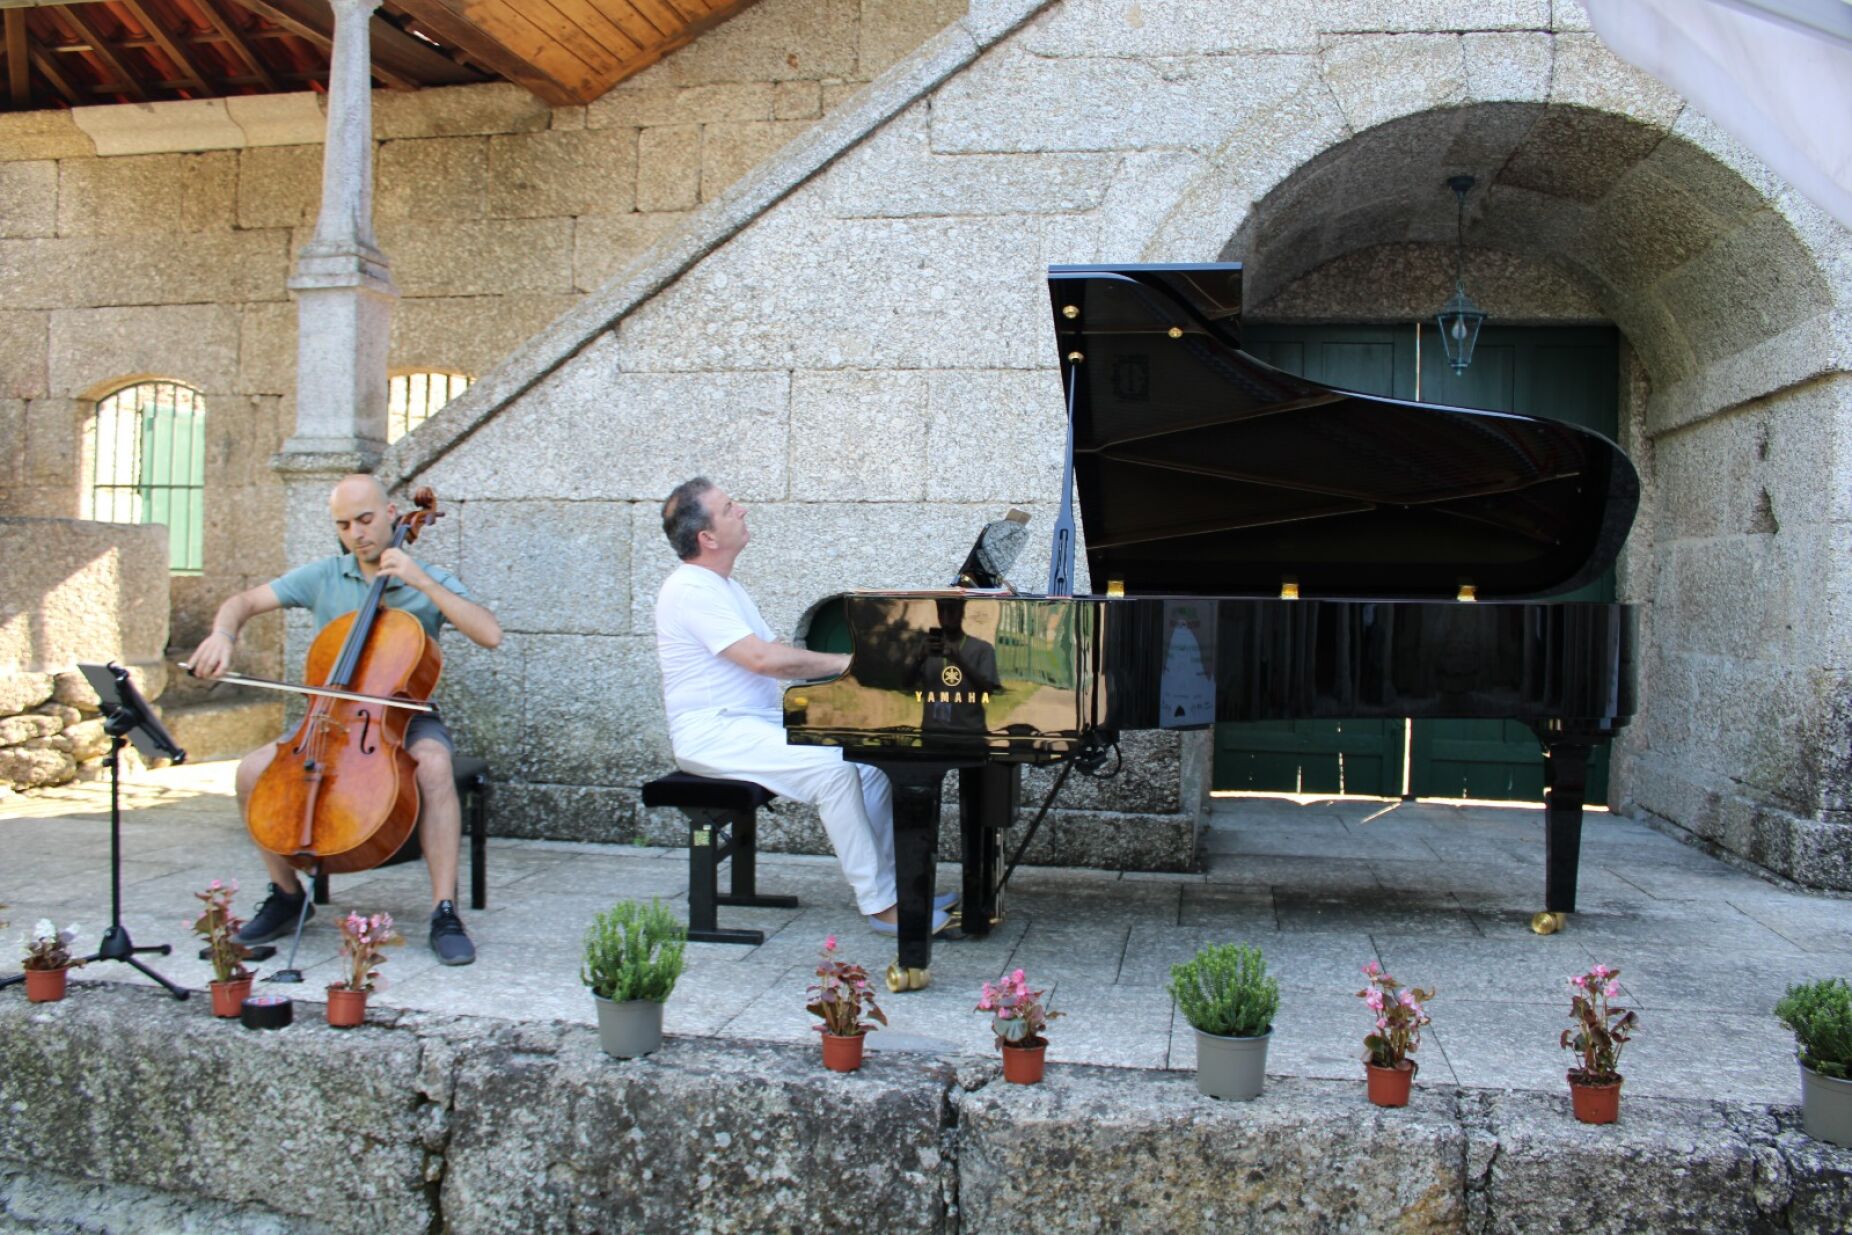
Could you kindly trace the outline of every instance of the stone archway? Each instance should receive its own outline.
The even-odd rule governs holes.
[[[1852,592],[1843,504],[1830,498],[1852,488],[1852,462],[1844,451],[1852,408],[1842,230],[1731,150],[1634,115],[1538,100],[1453,106],[1399,116],[1333,143],[1277,178],[1223,236],[1197,236],[1209,255],[1247,262],[1246,309],[1258,319],[1412,321],[1431,314],[1451,289],[1456,209],[1445,178],[1462,171],[1479,177],[1466,214],[1467,286],[1497,322],[1613,321],[1631,350],[1623,369],[1622,438],[1646,482],[1642,508],[1622,564],[1622,598],[1639,605],[1641,712],[1616,752],[1615,805],[1662,819],[1757,864],[1814,886],[1852,888],[1852,776],[1846,753],[1852,615],[1838,599]]]

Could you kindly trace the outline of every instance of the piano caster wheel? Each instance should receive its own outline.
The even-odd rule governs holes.
[[[1533,915],[1530,924],[1532,932],[1541,936],[1552,935],[1562,930],[1567,924],[1567,913],[1544,911]]]
[[[910,990],[924,990],[930,983],[930,973],[929,969],[911,968],[902,968],[894,961],[886,970],[885,979],[890,992],[901,993]]]

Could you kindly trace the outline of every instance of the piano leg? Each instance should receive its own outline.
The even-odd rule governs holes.
[[[1001,829],[1013,822],[1020,785],[1020,764],[989,763],[960,770],[959,780],[963,881],[960,904],[962,934],[977,938],[989,934],[992,920],[998,917],[998,885],[1003,873],[1003,846]]]
[[[1575,912],[1582,818],[1592,744],[1587,738],[1545,737],[1546,811],[1545,859],[1546,863],[1545,911],[1533,917],[1532,929],[1540,934],[1553,934],[1565,924],[1566,915]]]
[[[932,903],[935,882],[937,840],[941,814],[941,791],[944,777],[951,765],[944,763],[882,762],[893,786],[894,826],[898,920],[898,959],[887,971],[886,980],[891,992],[923,989],[930,983]]]

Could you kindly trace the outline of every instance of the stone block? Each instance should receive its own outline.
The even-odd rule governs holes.
[[[874,501],[918,501],[926,496],[927,478],[937,467],[926,451],[927,378],[920,373],[799,372],[792,376],[790,407],[790,497],[795,500]],[[880,450],[866,450],[864,445],[879,441]]]
[[[443,1181],[443,1213],[462,1229],[516,1232],[534,1231],[536,1216],[549,1215],[548,1229],[653,1230],[694,1227],[716,1230],[768,1230],[785,1226],[794,1214],[853,1213],[855,1226],[887,1231],[945,1232],[950,1160],[940,1148],[951,1070],[944,1062],[891,1055],[845,1084],[817,1067],[814,1046],[730,1045],[678,1038],[643,1065],[611,1066],[588,1029],[560,1033],[557,1051],[541,1054],[506,1047],[470,1050],[457,1071],[453,1118]],[[587,1179],[634,1181],[643,1186],[581,1187]],[[604,1130],[591,1138],[573,1132],[588,1121]],[[681,1180],[676,1187],[646,1186],[648,1180]]]
[[[443,1111],[418,1099],[420,1044],[415,1036],[376,1027],[341,1034],[302,1025],[293,1032],[289,1071],[301,1088],[272,1091],[278,1060],[275,1036],[231,1033],[192,1002],[181,1004],[144,989],[102,983],[63,1005],[54,1025],[21,1000],[7,1000],[0,1043],[0,1102],[9,1154],[17,1160],[60,1163],[92,1180],[131,1180],[147,1187],[240,1203],[262,1203],[342,1229],[421,1230],[432,1220],[424,1170],[442,1143]],[[222,1129],[236,1125],[268,1144],[290,1146],[287,1184],[280,1182],[276,1161],[255,1170],[239,1155],[222,1152]],[[94,1061],[103,1056],[122,1061],[134,1083],[125,1094],[121,1073],[98,1072]]]
[[[288,269],[287,232],[257,230],[240,232],[193,234],[185,247],[126,243],[117,238],[88,236],[0,241],[0,302],[16,309],[193,303],[204,304],[283,300]]]
[[[81,475],[80,440],[81,424],[89,412],[88,405],[67,398],[49,397],[30,401],[25,410],[26,450],[21,471],[22,480],[64,490],[56,506],[42,508],[47,517],[71,517],[79,512],[73,481]]]
[[[76,761],[69,752],[39,747],[13,746],[0,749],[0,782],[21,791],[66,783],[76,776]]]
[[[581,292],[593,291],[622,272],[659,240],[685,221],[689,215],[678,212],[583,216],[574,222],[574,286]]]
[[[806,198],[761,218],[750,231],[682,276],[673,287],[638,306],[620,325],[627,368],[678,370],[741,369],[1039,368],[1047,363],[1045,339],[1023,324],[1041,322],[1046,314],[1044,265],[1037,235],[1012,218],[937,218],[830,221]],[[764,313],[777,305],[782,328],[767,331]],[[829,278],[792,279],[792,271],[829,271]]]
[[[103,524],[84,521],[0,518],[0,557],[8,562],[8,587],[0,601],[0,666],[35,674],[62,671],[78,660],[118,660],[128,664],[158,663],[165,648],[168,623],[168,553],[166,528],[156,525]],[[29,694],[42,691],[35,703],[50,697],[52,682],[34,679]]]
[[[1663,131],[1625,116],[1583,108],[1551,105],[1497,175],[1496,186],[1501,190],[1507,185],[1533,190],[1550,198],[1586,202],[1597,202],[1663,140]]]
[[[1117,58],[1045,59],[1011,46],[983,58],[944,84],[932,101],[932,147],[938,153],[1101,151],[1167,146],[1210,151],[1222,142],[1232,118],[1246,115],[1265,101],[1254,89],[1253,66],[1239,57],[1182,57],[1154,60]],[[1102,97],[1120,100],[1118,107],[1099,107]]]
[[[934,155],[929,146],[929,115],[917,107],[900,116],[841,160],[825,177],[825,209],[840,217],[1042,214],[1090,210],[1099,205],[1120,163],[1118,156],[1088,154]]]
[[[1456,104],[1464,97],[1466,81],[1462,38],[1449,34],[1410,34],[1406,35],[1357,35],[1338,37],[1327,44],[1321,56],[1323,74],[1354,129],[1361,131],[1399,117]]]
[[[1201,1096],[1187,1073],[1146,1073],[1136,1088],[1126,1088],[1118,1071],[1057,1065],[1043,1084],[1029,1088],[996,1083],[965,1093],[960,1104],[959,1191],[961,1230],[975,1232],[1083,1228],[1099,1213],[1113,1213],[1128,1233],[1207,1229],[1325,1230],[1332,1214],[1399,1216],[1406,1229],[1456,1230],[1465,1224],[1464,1136],[1445,1098],[1419,1090],[1410,1107],[1394,1111],[1365,1105],[1353,1086],[1272,1077],[1263,1096],[1251,1102],[1220,1102]],[[1131,1160],[1144,1164],[1134,1173],[1122,1169]],[[1059,1138],[1043,1134],[1053,1125],[1063,1128]]]
[[[111,740],[104,728],[104,722],[101,718],[75,723],[64,731],[64,736],[71,742],[71,756],[79,762],[98,758],[108,752]],[[196,758],[201,757],[198,752],[189,751]],[[164,723],[171,723],[170,718],[164,718]]]
[[[578,131],[587,128],[587,108],[583,106],[552,107],[548,127],[550,131]]]
[[[18,667],[19,661],[15,658],[0,661],[0,715],[9,715],[26,711],[52,698],[53,678],[50,674],[22,671]],[[9,649],[16,658],[17,652]]]
[[[159,154],[134,157],[65,161],[60,164],[58,199],[58,230],[61,235],[137,236],[179,230],[181,223],[182,155]]]
[[[94,141],[96,155],[109,157],[234,148],[244,145],[243,131],[231,121],[224,99],[197,99],[88,106],[73,110],[73,121]]]
[[[1333,0],[1315,5],[1319,29],[1329,33],[1393,33],[1438,30],[1532,30],[1549,28],[1551,16],[1551,0],[1495,0],[1491,4],[1470,0],[1409,0],[1387,5],[1376,0]]]
[[[763,81],[722,82],[709,85],[681,87],[665,84],[643,85],[639,77],[620,85],[586,107],[586,120],[588,128],[637,128],[775,119],[773,108],[774,91],[790,86],[807,86],[815,93],[815,82],[772,83]]]
[[[1548,97],[1555,44],[1549,35],[1538,32],[1513,32],[1509,33],[1469,33],[1462,39],[1467,98],[1474,102],[1542,101]]]
[[[772,82],[795,79],[851,78],[859,76],[856,67],[859,0],[764,0],[709,31],[664,62],[670,82],[678,87],[730,82]]]
[[[1611,282],[1647,287],[1696,257],[1725,236],[1732,226],[1712,213],[1703,201],[1682,185],[1654,172],[1651,159],[1629,171],[1597,205],[1592,232],[1600,267]]]
[[[574,785],[635,785],[666,760],[667,742],[654,635],[643,636],[537,635],[526,636],[527,730],[519,766],[523,780]]]
[[[528,632],[593,634],[622,629],[629,619],[631,512],[628,504],[614,502],[516,501],[459,503],[458,522],[464,549],[459,572],[478,601],[495,611],[505,629]]]
[[[232,151],[181,155],[181,227],[187,231],[230,229],[237,225],[237,203],[239,155]]]
[[[57,231],[58,163],[47,160],[0,162],[0,238],[52,236]]]
[[[1139,58],[1282,51],[1305,52],[1317,50],[1320,12],[1328,6],[1299,2],[1281,4],[1274,0],[1242,0],[1205,7],[1186,0],[1085,0],[1060,5],[1023,31],[1013,42],[1035,56]]]
[[[572,220],[566,219],[463,221],[435,227],[412,221],[381,225],[379,231],[381,248],[390,256],[393,278],[404,296],[501,295],[511,293],[564,293],[571,289]]]
[[[523,88],[507,81],[422,89],[414,92],[374,90],[372,100],[375,139],[383,141],[404,138],[427,138],[543,131],[550,126],[551,112],[547,104]]]
[[[858,32],[856,75],[865,80],[873,79],[967,14],[967,0],[862,0]]]
[[[415,370],[464,372],[474,378],[490,371],[501,360],[572,307],[577,298],[563,295],[509,295],[493,296],[430,297],[401,300],[393,310],[389,359],[393,371]]]
[[[52,700],[61,705],[77,708],[82,714],[96,714],[99,710],[99,698],[79,671],[69,670],[54,675]]]
[[[489,142],[492,175],[489,192],[489,214],[494,217],[522,217],[620,215],[633,210],[636,195],[637,139],[632,129],[570,131],[494,138]]]
[[[821,86],[818,82],[789,81],[777,83],[773,86],[772,119],[779,120],[816,119],[823,114]]]
[[[485,137],[456,137],[452,138],[387,141],[379,146],[377,159],[376,220],[387,221],[475,220],[485,217],[489,169],[489,139]]]
[[[48,368],[50,315],[44,312],[0,312],[0,398],[19,400],[39,398],[48,393]]]
[[[1680,95],[1647,72],[1621,60],[1593,33],[1564,33],[1556,36],[1555,64],[1551,88],[1551,102],[1617,114],[1656,129],[1666,129],[1676,120],[1686,104]]]
[[[638,136],[636,209],[647,212],[691,210],[699,201],[701,168],[701,134],[698,125],[667,125],[645,128]]]
[[[1679,324],[1700,357],[1723,356],[1745,349],[1829,308],[1833,297],[1819,270],[1785,219],[1770,211],[1754,216],[1664,279],[1657,290],[1679,309]]]
[[[223,305],[176,305],[157,308],[87,309],[61,310],[50,315],[50,385],[56,394],[95,397],[112,385],[147,373],[178,380],[203,391],[232,390],[239,368],[239,314],[236,308]]]
[[[298,308],[292,301],[241,305],[238,311],[238,365],[236,389],[254,394],[284,394],[294,390],[296,376]]]
[[[245,147],[319,145],[323,141],[326,125],[322,94],[314,91],[301,91],[284,94],[272,94],[228,97],[224,101],[228,118],[242,130]]]
[[[702,131],[700,193],[702,201],[715,199],[730,185],[770,157],[794,138],[811,127],[810,120],[778,120],[705,124]]]
[[[62,718],[37,712],[0,717],[0,747],[16,746],[32,739],[48,737],[59,733],[65,728]]]
[[[238,224],[242,227],[295,227],[313,224],[319,205],[323,159],[320,145],[303,145],[243,150],[239,156],[238,193]]]
[[[37,160],[93,157],[96,153],[95,143],[76,125],[71,110],[45,110],[0,114],[0,161]]]
[[[1062,472],[1061,443],[1065,433],[1065,406],[1060,379],[1051,368],[1045,372],[1010,370],[936,372],[930,375],[929,414],[926,448],[926,498],[936,501],[1002,503],[1021,503],[1058,497]]]

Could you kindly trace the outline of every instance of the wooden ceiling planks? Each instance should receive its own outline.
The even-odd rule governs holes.
[[[4,6],[4,39],[0,46],[6,77],[0,110],[324,89],[333,22],[322,0],[35,0],[25,7]],[[504,78],[556,106],[586,103],[749,6],[754,0],[386,0],[370,23],[374,77],[382,85],[403,90]]]

